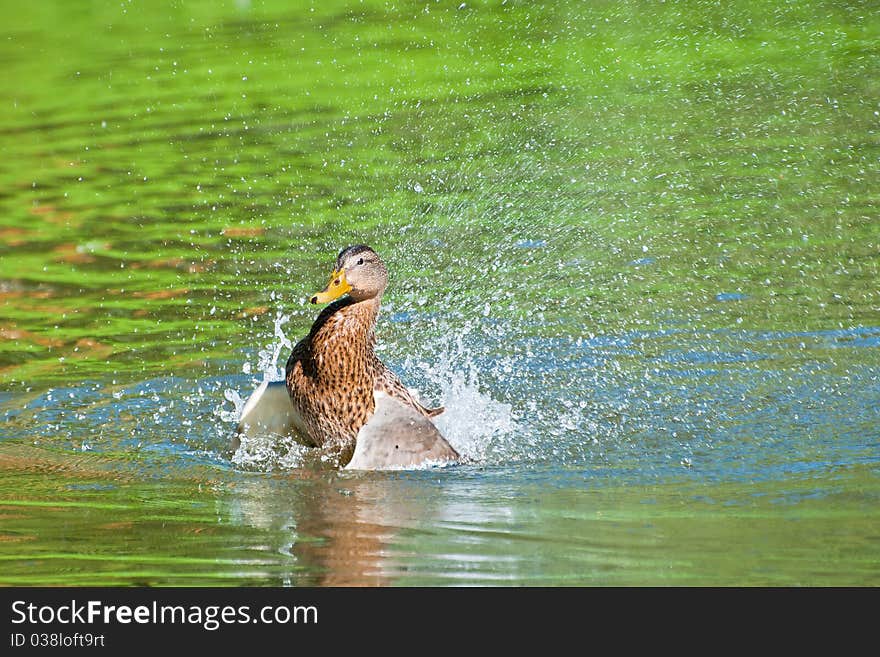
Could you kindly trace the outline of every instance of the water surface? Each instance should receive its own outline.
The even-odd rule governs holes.
[[[0,42],[5,81],[0,96],[0,584],[218,584],[880,585],[880,139],[880,23],[871,3],[420,2],[238,2],[5,5]],[[437,423],[471,465],[423,471],[367,474],[305,471],[287,446],[230,453],[228,443],[238,405],[265,376],[274,376],[315,315],[305,299],[323,285],[337,250],[350,243],[371,243],[387,261],[392,277],[377,330],[382,358],[427,400],[449,408]]]

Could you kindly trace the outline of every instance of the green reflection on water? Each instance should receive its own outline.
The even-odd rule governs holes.
[[[392,266],[388,308],[442,317],[441,323],[381,324],[389,355],[401,360],[437,335],[456,330],[489,305],[506,341],[672,329],[757,329],[791,333],[878,325],[880,256],[879,23],[870,3],[527,3],[300,3],[268,2],[86,5],[6,3],[0,45],[6,83],[0,91],[0,372],[7,410],[51,387],[92,380],[105,387],[174,374],[196,379],[239,371],[242,355],[271,340],[274,313],[291,314],[288,335],[302,334],[313,316],[301,301],[324,280],[332,255],[346,243],[372,242]],[[99,464],[53,441],[53,427],[35,422],[32,434],[46,453],[23,453],[30,440],[0,442],[4,583],[431,583],[440,582],[877,584],[876,514],[858,496],[876,501],[877,469],[854,464],[833,488],[810,477],[707,485],[706,496],[738,504],[696,504],[674,481],[654,491],[509,488],[497,502],[477,474],[443,473],[463,514],[475,507],[473,525],[456,524],[425,500],[428,483],[416,476],[414,505],[384,521],[402,486],[397,479],[360,482],[345,496],[346,482],[249,475],[125,454],[121,444]],[[762,400],[778,396],[781,379],[754,374],[822,365],[843,381],[858,372],[861,405],[876,387],[877,347],[802,352],[812,338],[792,336],[783,359],[748,366]],[[796,461],[813,450],[810,426],[793,454],[765,458]],[[869,419],[862,421],[864,453],[879,445]],[[645,367],[639,352],[616,361],[625,372]],[[246,505],[267,486],[277,505]],[[142,443],[161,442],[170,428],[159,425]],[[331,511],[353,514],[350,524],[333,525]],[[834,441],[832,417],[822,425],[823,438]],[[775,504],[800,486],[806,497]],[[666,352],[662,338],[644,349]]]
[[[188,478],[145,483],[118,467],[111,478],[64,474],[53,479],[17,473],[18,495],[13,494],[2,504],[4,584],[128,584],[151,585],[258,584],[284,585],[503,584],[548,585],[876,585],[880,580],[877,557],[877,475],[862,468],[841,468],[828,495],[816,496],[813,482],[759,484],[746,490],[736,485],[707,486],[682,480],[661,485],[604,488],[584,479],[581,486],[514,486],[508,481],[474,485],[469,473],[439,477],[422,475],[233,476],[215,472],[190,472]],[[52,502],[32,502],[36,496]]]
[[[676,320],[707,326],[822,328],[873,322],[877,313],[878,236],[876,214],[878,171],[876,48],[880,26],[860,5],[819,4],[808,8],[742,3],[719,8],[698,2],[674,6],[489,3],[466,8],[330,3],[315,7],[271,3],[90,8],[43,2],[40,7],[8,7],[3,49],[7,80],[1,134],[3,324],[19,338],[0,341],[0,364],[5,381],[55,381],[107,373],[165,372],[168,357],[190,369],[248,342],[248,308],[258,315],[284,302],[302,331],[309,318],[300,305],[339,245],[353,241],[380,243],[397,274],[388,300],[403,304],[415,290],[436,311],[454,295],[460,304],[489,302],[496,292],[474,285],[475,265],[497,257],[498,275],[510,279],[499,312],[518,320],[540,309],[548,323],[577,314],[606,333]],[[745,294],[748,301],[721,309],[713,298],[724,291]],[[544,241],[546,248],[521,252],[512,246],[527,239]],[[650,266],[631,266],[647,256]]]

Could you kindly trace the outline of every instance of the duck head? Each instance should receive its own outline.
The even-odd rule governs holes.
[[[378,254],[366,245],[355,245],[343,249],[337,257],[334,270],[326,287],[320,292],[312,296],[310,300],[311,304],[327,303],[336,299],[347,293],[355,302],[381,297],[387,285],[388,279],[387,269]]]

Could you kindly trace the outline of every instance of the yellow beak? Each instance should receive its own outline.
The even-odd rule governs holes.
[[[314,304],[331,302],[352,289],[346,280],[344,270],[335,270],[332,274],[330,280],[324,289],[311,297],[310,302]]]

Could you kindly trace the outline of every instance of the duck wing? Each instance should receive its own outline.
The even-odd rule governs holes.
[[[410,405],[379,391],[375,391],[375,412],[368,422],[362,426],[358,433],[353,455],[345,468],[351,470],[387,470],[459,463],[463,460],[456,450],[449,444],[430,420]]]
[[[302,417],[292,402],[285,381],[268,381],[264,380],[248,399],[241,412],[235,432],[231,439],[230,447],[235,451],[241,445],[241,435],[251,438],[262,435],[289,436],[287,435],[306,436],[305,427]]]
[[[411,407],[426,417],[434,417],[441,414],[446,409],[443,407],[429,408],[420,403],[416,398],[403,384],[395,373],[377,359],[376,364],[378,370],[375,379],[374,390],[385,393],[390,397],[394,398]]]

